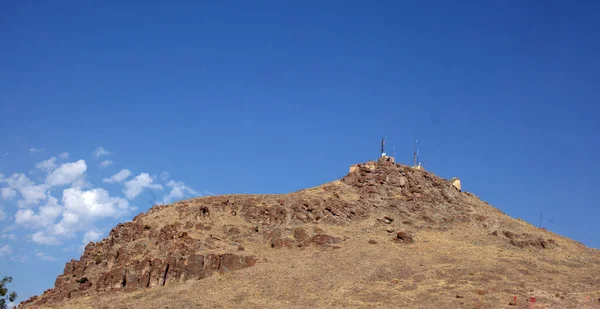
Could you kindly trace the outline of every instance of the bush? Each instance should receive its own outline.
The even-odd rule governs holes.
[[[5,285],[12,282],[12,277],[6,276],[0,282],[0,309],[7,309],[7,304],[13,302],[17,299],[17,295],[14,291],[9,293],[8,289]]]

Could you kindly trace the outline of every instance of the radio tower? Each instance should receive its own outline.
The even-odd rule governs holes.
[[[417,167],[418,163],[418,155],[417,144],[417,140],[415,140],[413,155],[413,167]]]

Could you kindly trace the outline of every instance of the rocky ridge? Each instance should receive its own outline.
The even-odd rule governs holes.
[[[186,281],[204,279],[213,275],[238,271],[260,264],[263,250],[301,250],[307,247],[314,247],[323,250],[337,250],[352,236],[336,235],[336,227],[351,227],[356,223],[375,218],[380,225],[387,226],[388,240],[399,245],[419,243],[418,232],[422,230],[446,231],[456,224],[471,226],[517,249],[552,250],[560,246],[559,242],[545,235],[521,232],[515,223],[501,212],[471,194],[457,189],[452,182],[425,171],[387,161],[375,162],[371,161],[358,165],[356,170],[338,180],[319,186],[287,194],[265,195],[227,195],[198,198],[153,207],[146,213],[139,214],[130,222],[117,225],[103,241],[88,244],[80,260],[72,260],[65,265],[64,273],[58,276],[53,288],[20,304],[19,309],[54,304],[78,297],[99,295],[109,292],[128,292],[144,289],[153,289]]]

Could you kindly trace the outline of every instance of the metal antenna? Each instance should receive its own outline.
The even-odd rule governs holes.
[[[546,216],[546,218],[543,214],[543,211],[538,212],[540,213],[534,212],[531,213],[541,216],[540,217],[538,228],[542,228],[543,223],[545,222],[556,225],[557,224],[556,221],[555,221],[551,219]]]
[[[413,159],[413,167],[416,167],[418,163],[418,158],[417,145],[417,141],[416,139],[414,144]]]
[[[384,157],[386,155],[385,150],[385,137],[383,137],[381,141],[381,157]]]

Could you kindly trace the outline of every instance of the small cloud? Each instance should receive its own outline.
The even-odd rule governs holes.
[[[162,172],[160,175],[160,178],[165,181],[169,178],[170,174],[169,173],[165,171],[166,172]]]
[[[45,161],[39,162],[35,164],[35,167],[40,170],[49,172],[50,171],[56,168],[56,157],[51,157],[51,158]]]
[[[101,239],[102,235],[102,234],[100,231],[96,229],[97,230],[91,230],[86,232],[84,235],[82,240],[84,248],[88,243],[92,242],[95,242]]]
[[[44,227],[52,224],[55,220],[62,212],[61,206],[58,204],[58,200],[53,196],[49,196],[46,205],[40,207],[37,214],[31,209],[20,209],[16,212],[15,217],[15,223],[31,227]]]
[[[12,254],[12,247],[11,249],[10,245],[6,244],[6,245],[0,247],[0,257],[8,256],[8,255]]]
[[[105,168],[113,164],[113,162],[109,160],[105,160],[101,162],[100,165],[101,168]]]
[[[0,154],[0,158],[5,157],[10,155],[10,153],[9,152],[5,152]]]
[[[120,183],[124,181],[126,179],[132,174],[130,170],[126,169],[122,169],[121,171],[114,175],[109,178],[105,178],[104,177],[103,182],[108,183]]]
[[[2,209],[1,207],[0,210],[0,221],[2,221],[6,218],[6,214]]]
[[[39,244],[48,245],[58,245],[61,243],[60,242],[57,237],[49,235],[45,235],[44,232],[40,231],[32,235],[32,241]]]
[[[1,195],[4,200],[10,200],[15,197],[16,193],[17,193],[16,190],[8,187],[4,187],[6,188],[0,188],[0,197]]]
[[[64,152],[60,154],[59,153],[59,158],[62,159],[67,159],[69,158],[69,154],[68,152]]]
[[[45,151],[45,148],[38,148],[32,147],[28,150],[32,153],[42,152]]]
[[[98,158],[102,156],[109,155],[111,153],[102,147],[98,147],[93,153],[94,157]]]
[[[169,194],[165,196],[163,202],[164,204],[168,204],[175,200],[176,199],[180,199],[186,196],[192,195],[199,196],[200,194],[194,190],[187,186],[182,182],[177,182],[172,180],[167,183],[167,186],[171,188],[171,190]]]
[[[38,252],[34,255],[40,259],[46,261],[57,261],[58,259],[50,255],[43,252]]]
[[[16,240],[16,234],[12,233],[8,234],[3,234],[0,238],[4,239],[15,240]]]
[[[63,221],[61,225],[69,227],[71,223],[78,224],[104,218],[110,217],[117,218],[134,210],[134,207],[130,206],[128,201],[120,197],[110,196],[109,192],[101,188],[97,188],[85,191],[78,188],[70,188],[63,191],[63,195],[62,199],[64,204],[65,212],[63,215]],[[69,214],[69,218],[65,217]]]
[[[11,261],[21,263],[26,263],[28,260],[27,256],[23,255],[15,255],[17,256],[12,256],[10,259]]]
[[[128,199],[132,199],[138,196],[145,188],[161,190],[164,188],[158,184],[153,184],[153,178],[149,174],[145,173],[141,173],[133,179],[128,181],[124,183],[125,187],[123,191]]]
[[[86,172],[87,168],[86,162],[83,160],[79,160],[79,161],[68,163],[63,164],[49,174],[46,179],[46,183],[52,186],[59,186],[74,183],[82,182]]]
[[[54,197],[49,195],[47,204],[35,211],[31,209],[19,209],[15,215],[15,223],[21,226],[36,229],[35,234],[28,236],[34,243],[46,245],[59,245],[63,239],[73,237],[78,231],[89,231],[85,236],[89,240],[100,236],[100,232],[90,229],[95,221],[104,219],[109,217],[116,218],[129,214],[136,209],[124,198],[112,196],[105,189],[97,188],[86,190],[79,187],[71,187],[62,191],[62,204]]]
[[[16,190],[21,194],[22,198],[18,203],[20,207],[26,207],[30,205],[34,205],[46,199],[46,191],[49,187],[48,185],[44,184],[37,185],[26,176],[23,174],[13,174],[12,176],[6,179],[0,181],[8,184],[8,188],[9,187]]]

